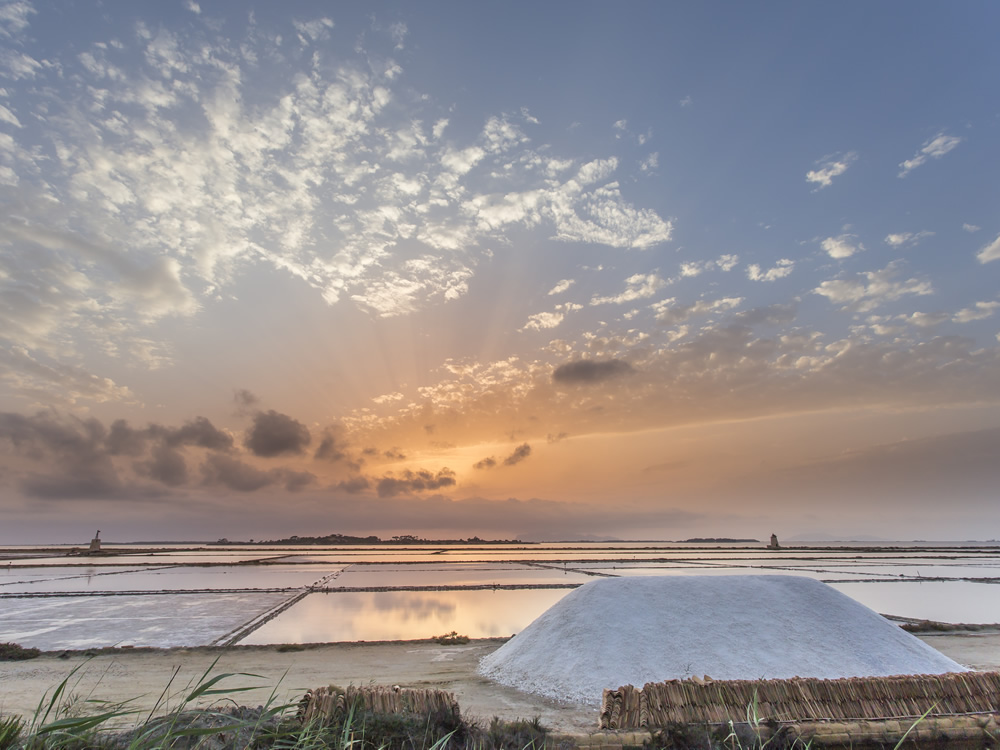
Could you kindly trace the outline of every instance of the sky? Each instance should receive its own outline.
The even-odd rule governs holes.
[[[815,537],[949,540],[1000,538],[1000,200],[999,6],[986,2],[548,3],[107,2],[7,0],[0,13],[0,543],[86,542],[97,528],[108,541],[250,539],[331,534],[542,540]]]

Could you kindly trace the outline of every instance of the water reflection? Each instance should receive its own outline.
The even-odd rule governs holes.
[[[965,581],[931,581],[925,582],[901,581],[888,583],[839,583],[831,585],[856,600],[881,613],[916,619],[924,619],[952,623],[1000,623],[1000,585]]]
[[[311,594],[243,640],[243,644],[300,643],[365,640],[402,640],[426,638],[454,631],[474,638],[508,636],[518,632],[567,593],[568,589],[548,590],[414,592],[345,592],[325,594]]]

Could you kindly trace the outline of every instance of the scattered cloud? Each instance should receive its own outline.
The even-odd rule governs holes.
[[[553,312],[544,312],[531,315],[521,331],[530,330],[540,330],[553,328],[562,323],[568,313],[583,309],[583,306],[575,303],[558,304]]]
[[[909,315],[903,315],[899,317],[900,320],[920,328],[929,328],[949,320],[951,316],[946,313],[940,312],[931,313],[915,312]]]
[[[583,383],[587,384],[600,382],[632,373],[634,370],[628,362],[616,359],[608,360],[579,360],[561,365],[554,369],[552,378],[556,383],[574,384]]]
[[[913,157],[900,163],[901,170],[898,175],[901,178],[907,176],[911,171],[924,164],[928,158],[939,159],[951,151],[961,143],[963,139],[959,137],[946,135],[943,131],[925,142]]]
[[[38,12],[28,0],[15,0],[0,6],[0,37],[9,39],[15,37],[28,28],[31,16]]]
[[[852,151],[843,154],[825,157],[817,162],[817,168],[806,172],[806,181],[817,185],[817,191],[829,186],[834,178],[842,175],[857,158],[857,153]]]
[[[9,132],[0,137],[0,183],[8,173],[19,182],[4,195],[9,210],[0,221],[0,245],[4,258],[0,282],[0,334],[39,363],[44,350],[62,363],[82,352],[105,352],[152,367],[169,363],[170,352],[149,330],[165,317],[198,315],[206,301],[233,295],[243,269],[259,263],[287,274],[331,304],[353,303],[377,317],[402,316],[465,297],[490,244],[514,226],[540,228],[555,240],[645,250],[671,239],[672,222],[625,199],[615,178],[620,164],[615,156],[586,160],[531,141],[521,128],[539,122],[528,110],[487,116],[479,131],[449,139],[449,111],[402,86],[398,63],[379,63],[361,46],[330,63],[314,49],[335,31],[332,18],[288,20],[285,35],[303,51],[281,50],[251,24],[244,36],[223,36],[209,23],[179,33],[144,28],[128,41],[100,43],[62,60],[21,62],[19,76],[35,76],[34,82],[0,104],[0,118]],[[20,34],[35,11],[29,3],[2,5],[0,35]],[[398,48],[407,36],[405,24],[372,28]],[[35,383],[23,373],[16,384],[25,394],[45,388],[40,370]],[[31,129],[23,127],[26,112],[45,112]],[[197,14],[201,6],[189,1],[184,7]]]
[[[120,385],[113,380],[90,372],[81,366],[50,361],[34,356],[24,347],[12,346],[8,348],[0,348],[0,380],[7,384],[12,390],[28,400],[44,400],[50,404],[60,403],[71,407],[86,401],[97,403],[117,402],[127,404],[136,402],[135,396],[127,386]]]
[[[864,250],[864,246],[859,242],[856,235],[848,234],[842,234],[837,237],[829,237],[822,240],[821,243],[823,250],[827,252],[831,258],[838,259],[842,259],[850,257],[856,253]]]
[[[531,447],[527,442],[519,446],[508,456],[503,461],[504,466],[512,466],[521,462],[530,456],[531,452]]]
[[[972,307],[963,309],[956,313],[953,318],[954,322],[961,323],[965,323],[985,319],[991,317],[1000,306],[1000,302],[994,301],[979,301]]]
[[[680,266],[680,273],[681,277],[692,277],[700,275],[701,273],[717,269],[726,272],[732,270],[739,263],[739,256],[735,254],[724,254],[715,260],[682,262]]]
[[[898,261],[894,261],[881,270],[860,273],[849,279],[823,281],[813,292],[826,297],[832,302],[844,305],[846,308],[861,312],[869,311],[886,302],[896,300],[904,296],[913,295],[922,296],[934,293],[930,281],[916,278],[897,280],[902,267]]]
[[[775,266],[764,272],[758,264],[751,264],[747,266],[747,278],[753,281],[760,281],[769,282],[786,277],[791,274],[794,269],[794,261],[787,259],[779,259]]]
[[[391,497],[401,494],[408,494],[454,486],[456,482],[454,472],[447,468],[442,468],[436,473],[423,469],[414,471],[408,469],[401,472],[397,475],[386,475],[377,481],[376,490],[379,497]]]
[[[563,279],[556,284],[548,293],[549,296],[560,294],[568,290],[575,282],[575,280],[569,279]]]
[[[968,223],[963,223],[962,227],[963,231],[970,233],[974,233],[980,231],[982,227]]]
[[[1000,235],[998,235],[992,242],[982,247],[979,251],[976,256],[980,263],[984,264],[996,260],[1000,259]]]
[[[311,42],[324,41],[329,38],[329,32],[334,26],[334,22],[330,19],[325,17],[319,19],[303,22],[293,20],[292,24],[298,33],[299,42],[304,47],[308,46]]]
[[[896,248],[908,245],[915,245],[921,240],[934,235],[934,233],[929,231],[922,231],[914,233],[910,232],[898,233],[890,233],[885,238],[884,242],[892,247]]]
[[[640,171],[645,172],[654,172],[658,167],[658,160],[659,156],[658,152],[653,152],[647,156],[647,157],[640,161],[639,166]]]
[[[593,306],[607,304],[621,304],[653,296],[668,283],[655,273],[648,274],[636,274],[626,279],[627,290],[617,295],[611,296],[594,296],[589,303]]]
[[[677,305],[673,298],[656,303],[651,306],[655,313],[657,321],[670,325],[675,325],[685,322],[695,315],[702,315],[731,310],[739,306],[744,300],[740,297],[733,297],[710,301],[700,300],[694,303],[686,305]]]
[[[498,464],[496,458],[491,456],[482,459],[474,464],[473,463],[473,468],[477,470],[489,469],[494,467]]]

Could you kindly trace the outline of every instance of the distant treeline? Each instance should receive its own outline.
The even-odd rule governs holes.
[[[249,540],[249,544],[272,545],[436,545],[458,545],[467,544],[471,545],[492,544],[523,544],[519,539],[488,540],[475,537],[464,539],[425,539],[412,535],[398,535],[384,540],[374,535],[363,537],[338,534],[330,534],[325,536],[302,536],[294,535],[287,538],[271,540]],[[227,539],[218,539],[217,544],[244,544],[244,542],[231,542]]]
[[[683,540],[681,543],[761,543],[759,539],[745,538],[691,538]]]

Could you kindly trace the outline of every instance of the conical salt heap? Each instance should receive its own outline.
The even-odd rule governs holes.
[[[866,607],[824,583],[802,576],[707,576],[607,578],[589,583],[569,593],[503,646],[482,660],[479,673],[501,683],[545,696],[599,706],[603,689],[705,675],[718,680],[791,678],[795,676],[825,678],[949,673],[968,670]]]

